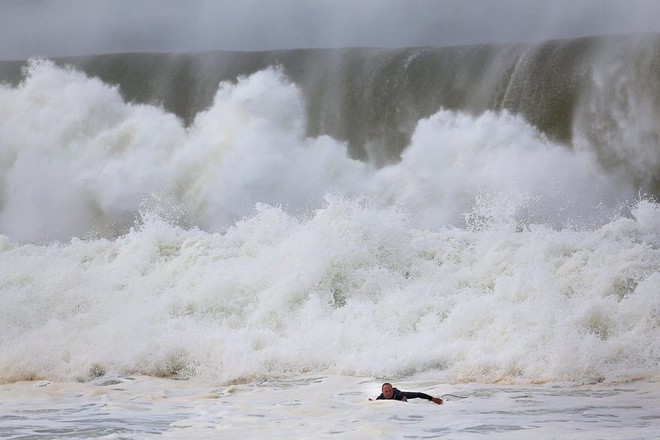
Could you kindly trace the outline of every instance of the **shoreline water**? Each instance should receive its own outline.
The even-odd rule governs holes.
[[[193,380],[186,381],[137,376],[102,378],[86,383],[69,383],[42,381],[0,385],[4,415],[0,418],[0,432],[4,438],[95,438],[261,438],[265,435],[292,438],[320,437],[325,438],[471,438],[487,435],[497,438],[569,438],[592,439],[604,438],[653,439],[660,428],[660,420],[655,403],[660,397],[660,384],[657,380],[639,381],[616,384],[575,385],[568,384],[522,385],[465,384],[431,383],[427,377],[421,380],[410,378],[394,382],[400,389],[425,391],[434,395],[449,394],[466,398],[446,397],[446,402],[440,406],[421,400],[406,402],[367,401],[378,393],[380,383],[377,379],[335,375],[306,375],[291,378],[217,387],[211,384]]]

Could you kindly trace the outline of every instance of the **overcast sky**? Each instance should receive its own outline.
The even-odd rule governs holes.
[[[239,50],[262,50],[284,48],[362,46],[389,47],[537,41],[546,39],[635,32],[660,32],[660,0],[232,0],[0,0],[0,59],[20,59],[32,56],[57,56],[136,51]]]

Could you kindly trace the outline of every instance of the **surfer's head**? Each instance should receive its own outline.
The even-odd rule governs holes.
[[[384,398],[387,399],[392,399],[394,395],[394,392],[392,384],[388,383],[383,383],[381,390]]]

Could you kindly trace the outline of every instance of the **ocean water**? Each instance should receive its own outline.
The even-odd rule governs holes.
[[[135,376],[116,377],[83,383],[65,384],[46,381],[22,382],[0,386],[4,401],[0,429],[3,438],[93,438],[116,439],[200,438],[307,438],[311,437],[351,439],[400,438],[480,438],[487,436],[501,439],[552,438],[587,439],[652,439],[660,423],[656,405],[660,390],[657,382],[634,382],[610,386],[540,385],[448,384],[435,381],[401,381],[408,388],[421,387],[437,395],[445,394],[445,403],[440,406],[418,398],[405,403],[394,401],[368,401],[380,390],[380,383],[372,379],[349,376],[301,375],[290,379],[266,379],[250,383],[218,387],[202,383]]]
[[[551,42],[532,45],[384,50],[291,51],[242,54],[134,54],[0,63],[0,402],[0,435],[7,438],[263,438],[269,436],[355,438],[477,438],[653,438],[660,425],[658,412],[660,352],[660,144],[657,35]],[[426,402],[370,402],[383,382],[448,398],[442,407]]]

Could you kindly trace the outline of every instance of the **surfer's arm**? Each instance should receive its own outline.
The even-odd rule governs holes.
[[[404,399],[409,398],[413,399],[414,398],[420,398],[428,400],[433,402],[437,404],[442,404],[443,400],[440,398],[434,397],[422,392],[402,392],[403,398]]]

